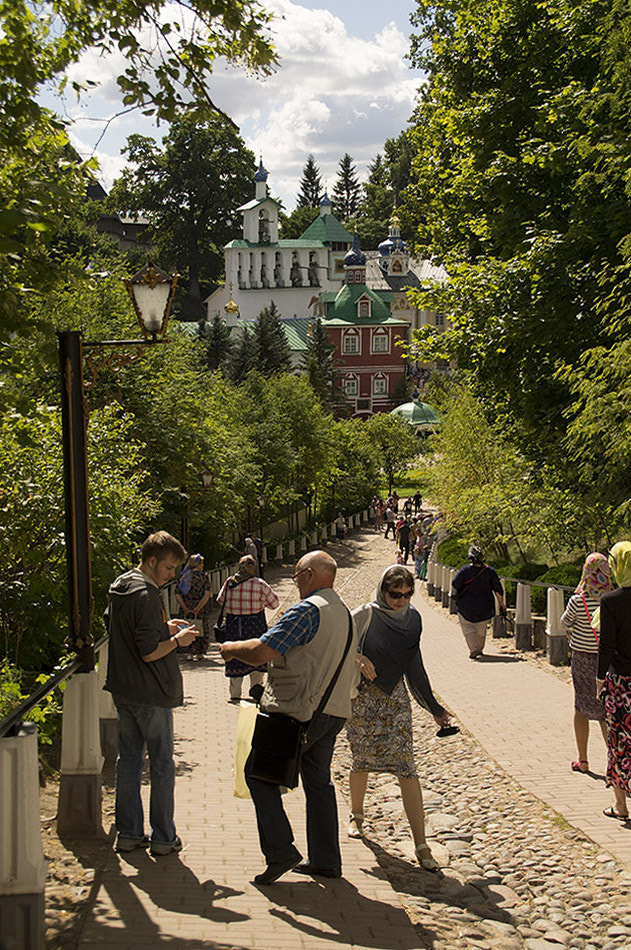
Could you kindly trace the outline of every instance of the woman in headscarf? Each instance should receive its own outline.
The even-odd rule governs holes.
[[[256,562],[252,556],[246,555],[239,560],[237,572],[224,583],[217,597],[218,604],[225,604],[226,618],[226,639],[232,641],[246,640],[260,637],[267,629],[265,608],[275,609],[279,604],[279,598],[269,585],[263,580],[255,576]],[[237,704],[240,700],[244,675],[249,675],[251,686],[262,685],[267,664],[254,667],[233,658],[226,663],[225,674],[229,681],[230,696],[228,701]]]
[[[204,557],[198,553],[190,556],[178,579],[175,596],[178,605],[182,608],[184,617],[191,620],[198,630],[199,634],[188,647],[177,651],[186,653],[188,658],[196,661],[201,659],[205,654],[208,647],[210,632],[210,613],[208,606],[212,594],[210,581],[208,575],[204,570]]]
[[[352,765],[350,774],[351,814],[349,833],[350,837],[361,837],[364,818],[363,806],[369,772],[386,772],[396,775],[401,789],[403,804],[412,832],[417,860],[426,871],[437,871],[439,866],[426,843],[422,794],[414,762],[411,705],[404,679],[415,700],[432,714],[437,724],[443,726],[449,722],[449,714],[434,697],[420,654],[421,616],[409,602],[414,590],[414,576],[403,565],[387,568],[380,579],[374,602],[362,606],[353,611],[359,640],[358,662],[361,675],[352,715],[346,727],[352,754]]]
[[[501,582],[494,568],[485,563],[481,548],[474,544],[469,549],[468,554],[469,564],[461,568],[456,574],[452,582],[459,622],[468,647],[470,659],[478,661],[483,658],[487,627],[495,612],[495,603],[497,598],[500,614],[505,615],[504,593]]]
[[[596,677],[598,658],[598,633],[594,624],[594,617],[599,607],[601,596],[613,588],[607,559],[603,554],[595,552],[588,555],[584,563],[581,579],[560,620],[570,632],[571,666],[574,691],[574,730],[577,749],[577,760],[571,762],[571,770],[581,772],[589,772],[589,765],[587,753],[590,720],[598,721],[605,741],[607,743],[607,732],[604,706],[597,696],[596,687]]]
[[[608,754],[606,784],[614,789],[614,806],[604,810],[605,816],[624,821],[629,819],[627,795],[631,789],[631,541],[622,541],[615,544],[608,555],[612,578],[619,588],[602,595],[599,613],[600,639],[598,655],[598,686],[603,687],[600,695],[604,702],[608,729]]]

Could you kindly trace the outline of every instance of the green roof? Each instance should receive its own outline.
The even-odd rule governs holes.
[[[307,339],[309,331],[310,320],[306,318],[282,318],[281,321],[291,351],[306,352],[307,348]]]
[[[391,316],[389,303],[362,284],[344,284],[337,293],[332,301],[328,299],[326,309],[326,322],[335,319],[356,323],[362,322],[375,323],[386,322]],[[371,317],[358,319],[357,308],[357,302],[361,297],[366,297],[370,300],[371,308]]]
[[[319,215],[303,233],[301,239],[308,239],[311,241],[321,241],[325,243],[351,243],[353,239],[352,235],[348,232],[335,216],[331,214]]]
[[[428,404],[414,400],[414,401],[399,405],[388,414],[398,416],[403,420],[415,426],[427,426],[434,427],[440,423],[439,417],[435,410]]]

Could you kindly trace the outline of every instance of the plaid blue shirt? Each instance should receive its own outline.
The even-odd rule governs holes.
[[[304,600],[287,610],[273,626],[261,636],[261,641],[284,655],[292,648],[305,645],[313,639],[317,632],[319,625],[319,608],[315,605]]]

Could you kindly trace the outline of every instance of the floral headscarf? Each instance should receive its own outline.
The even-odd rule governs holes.
[[[581,579],[576,589],[576,593],[582,593],[595,599],[599,600],[602,594],[613,589],[613,584],[611,580],[610,573],[609,563],[605,555],[595,552],[588,555],[584,563]]]
[[[616,543],[611,550],[609,556],[609,563],[612,575],[614,580],[619,587],[631,587],[631,542],[627,541],[622,541]]]
[[[177,586],[177,590],[185,596],[189,593],[192,585],[193,571],[203,560],[203,556],[198,553],[190,557],[187,564],[182,571]]]

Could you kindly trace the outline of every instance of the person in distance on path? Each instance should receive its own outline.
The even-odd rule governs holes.
[[[225,660],[237,659],[252,665],[268,662],[268,679],[260,704],[263,711],[282,713],[306,723],[311,719],[342,658],[348,637],[349,611],[333,587],[337,566],[333,558],[321,551],[312,551],[299,559],[293,578],[302,600],[291,608],[260,638],[242,642],[227,642],[219,647]],[[322,713],[308,732],[300,764],[300,776],[306,799],[308,861],[301,865],[302,857],[294,844],[293,832],[283,807],[279,785],[248,776],[248,763],[245,768],[246,780],[255,805],[261,849],[267,862],[265,870],[253,878],[256,884],[270,884],[294,868],[303,873],[333,878],[341,877],[341,858],[335,789],[330,777],[330,766],[336,738],[351,711],[350,688],[356,665],[356,647],[352,643],[334,688]]]
[[[454,577],[453,583],[459,620],[463,634],[469,648],[470,659],[477,660],[483,656],[487,627],[495,612],[495,593],[501,614],[506,611],[502,586],[496,570],[484,562],[482,551],[477,545],[472,545],[467,552],[470,564],[461,568]]]
[[[596,720],[600,726],[605,743],[607,743],[607,732],[604,706],[597,696],[596,681],[599,636],[594,625],[594,618],[603,594],[613,589],[608,561],[605,555],[595,552],[587,555],[579,584],[569,599],[566,609],[561,618],[562,624],[568,629],[574,697],[574,717],[573,722],[578,758],[571,762],[571,770],[578,772],[589,772],[589,765],[587,754],[590,720]]]
[[[119,749],[116,771],[115,823],[117,834],[115,849],[121,853],[149,847],[154,857],[181,850],[182,846],[173,822],[175,771],[173,756],[173,708],[183,704],[183,684],[176,654],[177,648],[190,645],[199,632],[185,620],[168,620],[159,590],[170,581],[186,558],[186,553],[180,542],[164,530],[149,536],[142,545],[140,566],[117,577],[109,589],[109,602],[105,617],[110,636],[107,674],[104,689],[112,693],[119,720]],[[144,833],[144,817],[140,791],[145,747],[149,755],[151,788],[150,807],[151,841]]]

